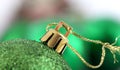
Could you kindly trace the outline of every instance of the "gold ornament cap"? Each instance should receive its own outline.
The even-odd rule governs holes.
[[[47,44],[48,47],[52,48],[59,53],[62,54],[66,46],[66,45],[68,42],[67,36],[68,36],[72,28],[63,22],[59,22],[59,25],[58,23],[55,29],[50,29],[41,39],[42,42],[46,44]],[[64,27],[67,31],[65,35],[61,34],[58,30],[62,27]]]

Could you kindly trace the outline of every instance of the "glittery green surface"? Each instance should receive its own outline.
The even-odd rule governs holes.
[[[62,55],[57,54],[54,50],[51,49],[39,42],[29,40],[17,39],[15,40],[7,41],[0,43],[0,70],[71,70],[67,64],[61,56]]]

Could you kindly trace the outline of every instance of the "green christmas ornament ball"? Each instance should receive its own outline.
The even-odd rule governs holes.
[[[61,56],[62,55],[60,55],[56,52],[43,44],[40,42],[38,42],[30,40],[17,39],[15,40],[14,40],[3,42],[0,43],[0,70],[71,70],[67,64]]]

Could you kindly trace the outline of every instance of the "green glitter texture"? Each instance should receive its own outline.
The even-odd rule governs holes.
[[[13,40],[0,43],[0,70],[71,70],[67,64],[61,56],[62,55],[60,55],[56,52],[48,47],[44,45],[40,42],[38,42],[30,40],[16,39],[17,40]]]

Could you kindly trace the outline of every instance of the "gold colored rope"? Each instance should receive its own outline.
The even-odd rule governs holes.
[[[116,44],[119,37],[116,38],[115,42],[111,44],[106,42],[106,43],[103,42],[99,40],[92,40],[79,35],[79,34],[76,33],[71,31],[71,35],[72,34],[77,37],[85,41],[93,43],[102,45],[103,47],[102,48],[102,52],[101,59],[99,64],[95,66],[90,64],[86,62],[80,54],[73,48],[72,47],[72,46],[68,44],[68,47],[72,49],[71,50],[83,61],[81,62],[85,63],[88,67],[93,68],[98,68],[103,64],[105,56],[105,48],[109,49],[113,55],[114,61],[114,63],[118,62],[118,60],[116,58],[115,52],[116,54],[117,52],[120,53],[120,47],[116,46],[112,46],[115,44]]]
[[[116,53],[120,53],[120,47],[118,46],[114,46],[117,42],[119,37],[116,38],[115,42],[111,44],[107,42],[103,42],[99,40],[92,40],[87,38],[80,35],[75,32],[74,33],[71,29],[70,33],[79,38],[85,41],[93,43],[102,45],[102,52],[100,62],[98,65],[92,65],[87,62],[80,54],[81,53],[77,53],[79,52],[75,49],[69,44],[66,45],[78,56],[81,61],[89,67],[92,68],[98,68],[103,64],[105,57],[106,51],[105,53],[105,48],[109,49],[112,54],[114,59],[114,63],[118,62],[116,58],[115,52]],[[46,28],[47,32],[51,26],[54,26],[58,24],[55,23],[51,23],[53,24],[48,24],[48,26]]]
[[[46,28],[46,31],[48,31],[50,27],[55,26],[58,24],[56,23],[50,23],[52,24],[48,24]]]
[[[68,47],[78,56],[81,61],[89,67],[92,68],[98,68],[103,64],[105,56],[105,49],[103,45],[102,49],[102,53],[100,63],[97,65],[92,65],[85,60],[77,51],[77,50],[73,48],[70,44],[67,44]]]

